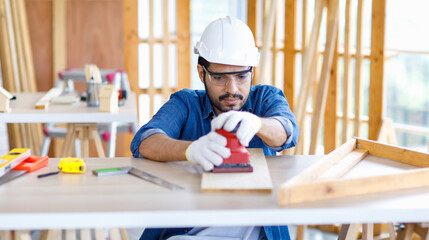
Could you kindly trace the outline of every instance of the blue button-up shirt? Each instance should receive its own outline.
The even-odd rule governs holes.
[[[142,141],[148,137],[156,133],[163,133],[175,139],[194,141],[211,131],[211,121],[216,115],[205,90],[194,90],[184,89],[171,95],[170,100],[162,106],[149,122],[140,128],[134,137],[131,144],[131,151],[134,157],[142,157],[139,153],[139,146]],[[274,118],[281,122],[286,131],[288,138],[286,142],[280,147],[272,147],[268,146],[256,135],[249,144],[249,148],[263,148],[265,155],[275,155],[277,151],[281,151],[296,145],[299,134],[295,116],[290,109],[286,98],[281,90],[275,87],[266,85],[251,86],[249,96],[241,111],[247,111],[261,117],[265,117]]]
[[[148,123],[141,127],[134,137],[131,144],[131,150],[134,157],[142,157],[139,153],[139,146],[142,141],[153,134],[162,133],[167,135],[172,138],[176,139],[194,141],[211,131],[211,121],[216,115],[207,94],[204,90],[194,90],[184,89],[171,95],[170,100],[162,106]],[[281,90],[272,86],[264,85],[251,86],[249,96],[241,111],[245,111],[250,112],[258,116],[277,119],[283,126],[288,136],[286,141],[281,147],[271,147],[266,145],[258,136],[254,136],[249,145],[250,148],[263,148],[265,155],[275,155],[277,150],[278,152],[296,145],[299,135],[299,131],[296,122],[296,118],[290,109],[286,98]],[[290,240],[289,232],[287,226],[265,226],[264,228],[267,239],[283,239]],[[152,239],[152,234],[154,239],[159,239],[160,232],[164,233],[166,229],[146,229],[141,238],[142,239]],[[174,234],[186,234],[179,231]]]

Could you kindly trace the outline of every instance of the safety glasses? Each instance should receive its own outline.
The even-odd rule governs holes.
[[[227,86],[227,85],[232,78],[238,86],[239,85],[240,85],[248,83],[251,81],[252,75],[253,67],[249,67],[249,69],[243,71],[231,72],[218,73],[216,72],[211,72],[208,70],[203,66],[202,65],[203,70],[207,73],[209,81],[214,85],[221,86]]]

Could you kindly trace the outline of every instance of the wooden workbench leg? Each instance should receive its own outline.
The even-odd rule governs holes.
[[[89,229],[80,229],[80,239],[83,240],[91,240],[91,230]]]
[[[121,228],[120,231],[122,239],[123,240],[128,240],[129,239],[128,236],[127,230],[125,228]]]
[[[103,240],[107,239],[105,237],[104,229],[94,229],[95,236],[95,240]]]
[[[389,240],[395,240],[396,238],[396,233],[394,223],[387,223],[388,230],[389,234]]]
[[[66,229],[65,232],[65,240],[74,240],[78,239],[76,237],[76,230],[74,229]]]
[[[80,141],[81,139],[81,145],[82,157],[84,158],[88,158],[89,156],[89,127],[87,126],[79,126],[79,127],[81,130]]]
[[[343,224],[341,227],[340,232],[338,238],[338,240],[353,240],[357,239],[359,233],[360,225],[361,224]]]
[[[110,238],[108,239],[113,240],[120,240],[121,238],[120,233],[118,228],[110,228],[109,231],[109,236]]]
[[[69,157],[70,151],[71,146],[74,146],[74,141],[73,137],[74,129],[74,125],[72,124],[67,124],[67,131],[63,147],[61,154],[62,157]]]
[[[304,238],[307,227],[307,225],[298,225],[297,227],[296,240],[303,240]]]
[[[90,127],[90,131],[91,137],[94,141],[96,148],[97,153],[99,157],[105,157],[105,153],[101,142],[100,136],[98,135],[97,128],[96,124],[95,124]]]
[[[0,239],[8,240],[12,240],[12,232],[10,231],[0,231]]]
[[[375,226],[371,223],[366,223],[368,224],[363,224],[362,229],[362,239],[365,240],[373,240],[374,231],[373,230],[373,226]]]
[[[47,237],[46,235],[46,240],[53,240],[62,239],[62,230],[60,229],[54,229],[52,230],[48,230]]]
[[[16,230],[14,236],[15,234],[14,239],[17,240],[31,240],[31,238],[30,231],[28,230]]]
[[[397,240],[411,240],[414,231],[415,225],[414,223],[406,223],[404,229],[398,233],[397,238]]]

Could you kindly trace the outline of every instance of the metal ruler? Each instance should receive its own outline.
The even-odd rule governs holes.
[[[174,184],[155,176],[150,174],[146,172],[136,168],[132,168],[130,172],[129,170],[129,174],[133,175],[140,178],[158,185],[169,189],[172,190],[183,190],[184,188],[178,185]]]

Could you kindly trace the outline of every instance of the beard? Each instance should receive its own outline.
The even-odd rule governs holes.
[[[230,94],[226,93],[221,95],[217,98],[213,96],[207,87],[206,83],[204,80],[204,84],[206,91],[206,93],[212,105],[220,111],[222,112],[226,112],[232,110],[240,110],[243,106],[247,100],[247,97],[246,100],[242,94]],[[221,101],[226,98],[237,98],[241,100],[238,105],[222,105]]]

